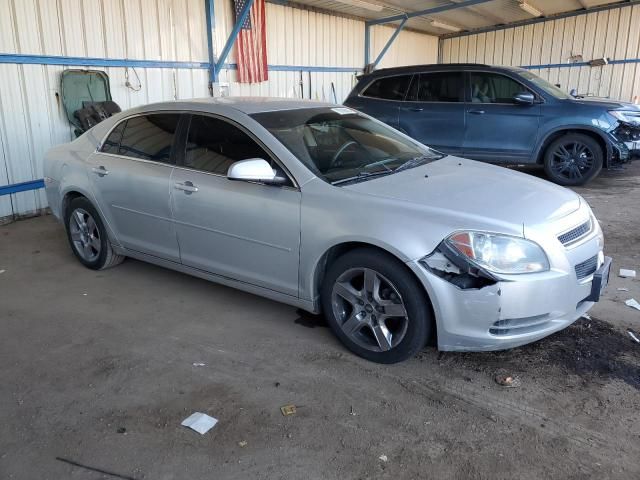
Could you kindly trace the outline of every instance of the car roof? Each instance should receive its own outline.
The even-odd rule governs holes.
[[[409,74],[428,71],[432,70],[441,71],[478,70],[488,70],[517,72],[523,70],[517,67],[501,66],[494,66],[485,64],[473,63],[445,63],[441,64],[427,64],[385,68],[376,70],[368,74],[362,76],[366,77],[368,76],[372,77],[392,75],[403,74]]]
[[[230,108],[248,114],[309,108],[332,107],[338,106],[336,104],[311,100],[301,99],[291,99],[271,97],[207,97],[203,98],[189,99],[166,102],[160,102],[142,106],[137,108],[141,112],[146,112],[160,110],[186,110],[209,111],[213,113]]]

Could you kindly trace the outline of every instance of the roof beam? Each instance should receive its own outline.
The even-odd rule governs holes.
[[[458,9],[480,4],[487,3],[494,0],[465,0],[458,3],[451,3],[419,11],[409,12],[402,14],[392,16],[368,21],[365,23],[368,25],[373,25],[384,24],[411,18],[429,15]]]

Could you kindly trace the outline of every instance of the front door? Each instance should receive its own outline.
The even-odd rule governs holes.
[[[121,244],[128,249],[178,262],[179,256],[177,240],[171,217],[170,192],[170,180],[173,167],[173,146],[180,115],[171,113],[161,114],[137,115],[121,122],[110,134],[101,149],[90,157],[88,174],[91,179],[99,210]]]
[[[463,148],[463,155],[469,158],[492,162],[525,163],[530,162],[537,139],[541,108],[537,102],[532,105],[521,105],[514,103],[513,98],[517,93],[530,92],[526,87],[510,77],[502,74],[486,72],[468,72],[470,101],[466,106],[466,127]]]
[[[407,97],[400,110],[399,129],[426,145],[448,154],[460,154],[462,150],[465,124],[464,87],[463,72],[433,72],[423,73],[414,76]]]
[[[235,161],[252,158],[263,158],[279,168],[273,159],[257,141],[237,125],[218,117],[194,114],[191,118],[184,154],[171,179],[173,214],[183,264],[229,278],[278,291],[293,296],[298,296],[298,278],[300,227],[300,192],[292,183],[286,187],[228,180],[225,176],[229,167]]]

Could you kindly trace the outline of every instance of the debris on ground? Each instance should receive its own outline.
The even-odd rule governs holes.
[[[625,304],[630,307],[640,310],[640,303],[639,303],[634,299],[633,298],[625,301]]]
[[[354,412],[353,406],[351,406],[350,409],[350,415],[354,416],[358,415]]]
[[[0,269],[0,274],[2,274],[6,272],[6,270],[2,269],[1,271]]]
[[[247,441],[243,441],[245,440],[238,442],[238,445],[241,447],[245,447],[247,445]]]
[[[619,276],[625,278],[635,278],[636,276],[636,272],[635,270],[625,269],[621,268],[619,271]]]
[[[630,337],[637,343],[640,343],[640,339],[630,330],[627,331],[627,332]]]
[[[591,316],[585,313],[586,314],[583,314],[581,318],[583,318],[587,320],[591,320]]]
[[[502,373],[495,376],[495,382],[504,387],[511,388],[519,387],[521,383],[519,379],[512,375]]]
[[[386,462],[388,461],[388,457],[385,455],[381,455],[379,458],[381,461]]]
[[[292,404],[288,404],[290,405],[285,405],[281,407],[280,408],[281,412],[283,416],[287,416],[294,415],[296,412],[296,406]]]
[[[194,362],[192,365],[195,367],[201,367],[207,365],[204,363],[198,362]]]
[[[126,436],[126,428],[124,427],[120,427],[115,431],[119,434],[125,434]]]
[[[181,425],[189,428],[203,435],[217,424],[218,420],[206,414],[198,412],[195,412],[184,420]]]
[[[624,291],[628,292],[629,290],[629,288],[624,287],[621,287],[617,288],[617,291]]]

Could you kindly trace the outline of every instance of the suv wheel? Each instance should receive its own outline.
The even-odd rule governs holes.
[[[80,262],[90,269],[101,270],[117,265],[123,261],[124,257],[114,253],[103,223],[94,206],[85,197],[79,197],[72,200],[66,211],[65,223],[68,239],[73,252]]]
[[[324,280],[322,290],[322,303],[327,321],[338,338],[354,353],[366,359],[379,363],[396,363],[415,355],[424,347],[431,333],[432,317],[425,291],[405,266],[392,257],[371,248],[349,252],[335,261],[330,267]]]
[[[544,165],[545,171],[550,180],[558,184],[568,186],[578,186],[586,183],[598,175],[603,165],[603,150],[597,141],[587,135],[575,133],[561,136],[549,145],[544,156]]]

